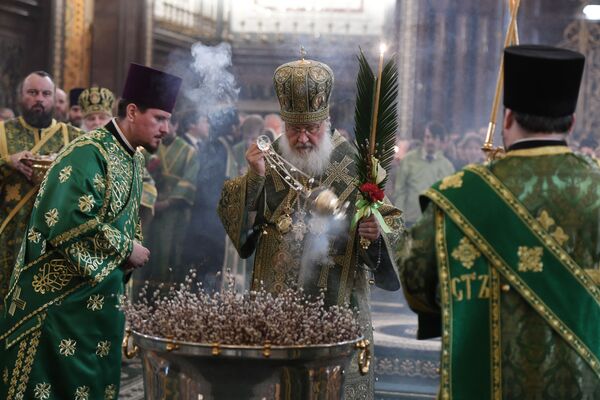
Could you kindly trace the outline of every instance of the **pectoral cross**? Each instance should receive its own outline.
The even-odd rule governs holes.
[[[329,187],[336,181],[342,181],[348,185],[352,185],[354,178],[350,174],[348,167],[351,163],[352,159],[348,157],[344,157],[344,158],[341,162],[333,161],[328,168],[325,173],[327,177],[322,183],[321,185],[325,187]]]
[[[14,316],[17,307],[21,309],[22,310],[24,310],[26,306],[26,302],[21,299],[20,300],[21,288],[18,286],[16,286],[12,298],[12,302],[8,312],[12,316]]]

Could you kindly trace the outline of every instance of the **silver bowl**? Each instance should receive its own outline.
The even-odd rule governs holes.
[[[359,369],[364,373],[368,372],[370,361],[368,342],[362,338],[328,345],[306,346],[271,346],[268,342],[263,346],[239,346],[182,342],[128,331],[123,345],[126,356],[132,357],[139,352],[142,360],[146,400],[172,399],[183,400],[230,400],[234,399],[279,400],[330,400],[342,398],[345,371],[348,367],[354,355],[358,352]],[[133,352],[131,349],[130,338],[133,342]]]

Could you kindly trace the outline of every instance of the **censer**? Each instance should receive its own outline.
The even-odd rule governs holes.
[[[315,181],[315,179],[299,169],[273,150],[272,144],[268,136],[262,135],[257,138],[257,147],[263,152],[267,166],[273,170],[289,187],[307,200],[309,210],[319,216],[329,217],[330,216],[339,221],[344,218],[349,204],[348,202],[342,203],[337,196],[331,189],[322,187],[311,188]],[[295,178],[295,174],[304,177],[308,183],[308,187],[302,184],[299,180]]]

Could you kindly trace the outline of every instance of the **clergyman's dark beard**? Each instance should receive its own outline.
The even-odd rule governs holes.
[[[36,128],[40,128],[40,129],[48,127],[52,123],[52,118],[53,110],[43,111],[30,109],[28,110],[23,110],[23,117],[26,123]]]
[[[72,125],[78,128],[81,128],[83,124],[83,120],[80,118],[76,119],[70,119],[70,117],[68,122]]]

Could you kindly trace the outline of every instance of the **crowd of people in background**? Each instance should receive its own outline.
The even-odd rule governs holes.
[[[413,139],[399,139],[396,144],[396,155],[392,172],[393,176],[390,180],[388,192],[394,204],[404,211],[405,222],[408,227],[412,226],[421,214],[418,198],[420,193],[444,177],[452,174],[469,164],[484,163],[485,157],[482,148],[488,127],[467,130],[463,134],[456,132],[447,133],[443,125],[435,121],[427,124],[422,134],[417,136]],[[574,150],[591,157],[600,158],[600,145],[595,138],[588,137],[578,141],[570,137],[569,145]]]

